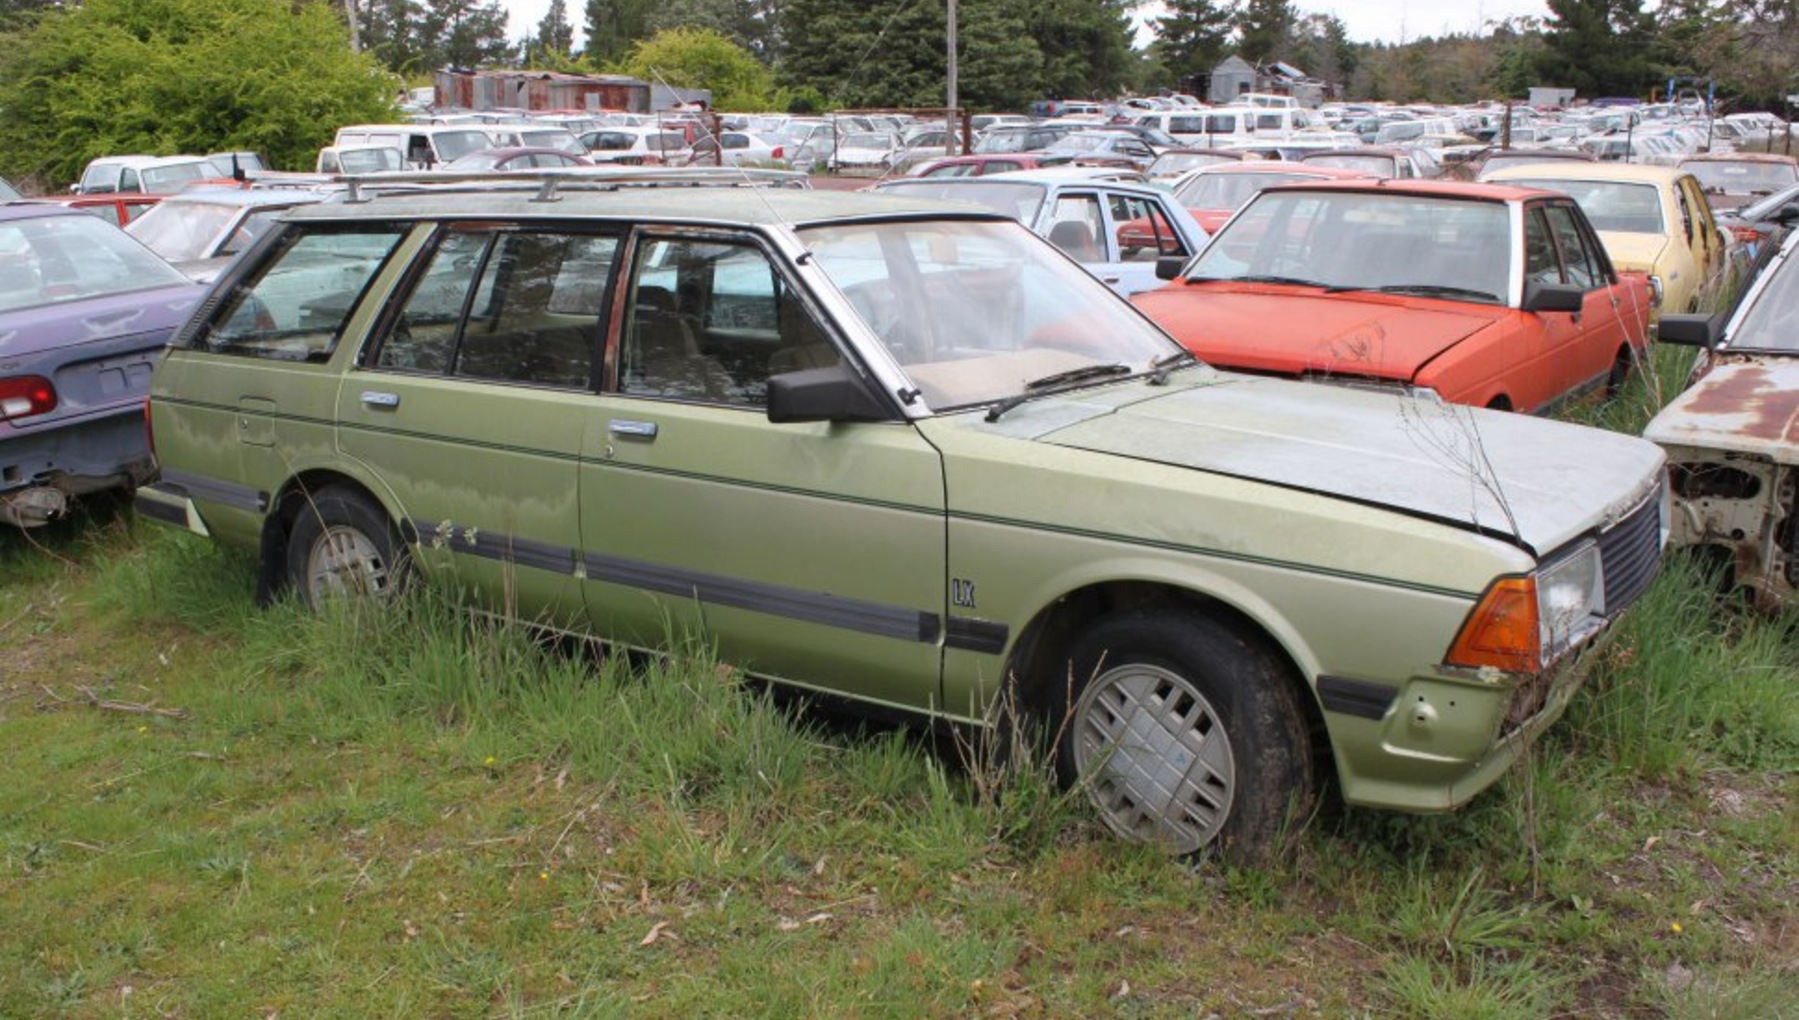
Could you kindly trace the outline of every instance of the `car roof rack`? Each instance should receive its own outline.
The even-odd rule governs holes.
[[[804,172],[742,167],[623,167],[601,165],[580,167],[538,168],[510,171],[389,171],[335,176],[334,180],[347,188],[346,202],[366,202],[374,193],[444,189],[536,189],[533,201],[557,201],[563,191],[609,191],[627,187],[720,187],[731,186],[809,188],[808,176]]]

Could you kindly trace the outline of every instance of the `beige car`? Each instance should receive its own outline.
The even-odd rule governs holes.
[[[1656,314],[1713,311],[1729,286],[1729,240],[1718,230],[1702,187],[1690,172],[1672,168],[1634,164],[1559,162],[1513,166],[1482,175],[1479,180],[1527,185],[1567,193],[1577,201],[1598,232],[1614,264],[1620,270],[1646,272],[1660,295]]]

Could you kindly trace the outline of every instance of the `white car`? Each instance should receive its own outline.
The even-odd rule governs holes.
[[[785,168],[789,165],[783,145],[746,131],[726,131],[718,132],[716,139],[705,135],[695,140],[687,165],[706,166],[747,166]]]
[[[679,165],[688,161],[692,153],[683,132],[666,130],[654,126],[612,126],[590,131],[579,139],[589,150],[587,158],[594,163],[613,163],[629,165]]]
[[[227,178],[230,174],[205,157],[189,155],[157,157],[142,154],[96,158],[87,165],[80,181],[71,187],[71,192],[78,194],[123,193],[165,194],[175,192],[196,181]]]

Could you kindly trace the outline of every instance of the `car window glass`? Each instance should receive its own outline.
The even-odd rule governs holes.
[[[1529,209],[1525,215],[1526,279],[1538,282],[1559,284],[1563,281],[1558,255],[1553,238],[1542,208],[1538,206]]]
[[[1571,208],[1561,205],[1553,205],[1544,210],[1562,260],[1565,273],[1565,282],[1587,289],[1591,289],[1603,283],[1597,261],[1587,244],[1587,238],[1582,232]]]
[[[1046,238],[1079,262],[1103,262],[1107,256],[1103,239],[1103,227],[1098,198],[1094,195],[1059,195],[1053,207]]]
[[[1154,261],[1161,255],[1191,255],[1159,204],[1138,196],[1111,195],[1110,209],[1122,261]]]
[[[441,374],[448,370],[459,329],[462,308],[485,254],[490,234],[457,231],[446,234],[439,241],[381,343],[375,362],[376,367]]]
[[[795,293],[759,248],[747,242],[654,240],[641,248],[621,342],[619,388],[624,393],[670,399],[707,401],[749,407],[764,406],[769,375],[839,364],[840,355]]]
[[[608,274],[617,239],[551,231],[522,231],[496,235],[480,263],[480,276],[462,326],[452,366],[453,375],[499,381],[563,387],[586,387],[590,381],[593,354],[600,334],[600,302],[572,303],[558,299],[558,290],[566,286],[591,295]]]
[[[363,292],[405,232],[401,225],[361,224],[347,229],[322,226],[289,228],[251,275],[230,287],[216,315],[198,333],[194,342],[216,352],[291,360],[326,360],[335,348],[348,318]]]
[[[137,170],[126,169],[121,173],[118,191],[136,193],[142,191]]]

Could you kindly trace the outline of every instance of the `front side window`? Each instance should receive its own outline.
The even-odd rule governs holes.
[[[1589,247],[1587,238],[1575,217],[1573,209],[1565,205],[1550,205],[1545,212],[1563,261],[1567,283],[1578,286],[1584,290],[1590,290],[1604,283],[1602,268],[1595,254]]]
[[[620,346],[618,389],[630,395],[758,408],[765,406],[768,377],[782,373],[839,364],[840,354],[797,293],[758,246],[747,240],[653,239],[640,245]]]
[[[217,353],[292,360],[325,361],[335,349],[352,310],[407,229],[400,224],[375,224],[290,226],[249,273],[229,286],[216,314],[196,332],[191,343]]]
[[[603,296],[618,244],[615,237],[549,230],[501,230],[451,227],[444,229],[430,257],[392,321],[373,361],[378,368],[532,385],[582,389],[590,385],[594,355],[599,339]]]
[[[1160,205],[1142,197],[1125,195],[1112,195],[1108,203],[1123,261],[1153,261],[1162,256],[1188,256],[1192,254],[1183,242]]]
[[[1098,198],[1093,195],[1064,195],[1058,197],[1052,211],[1052,216],[1047,235],[1049,241],[1078,261],[1085,262],[1102,262],[1108,257],[1102,235],[1104,230]]]

